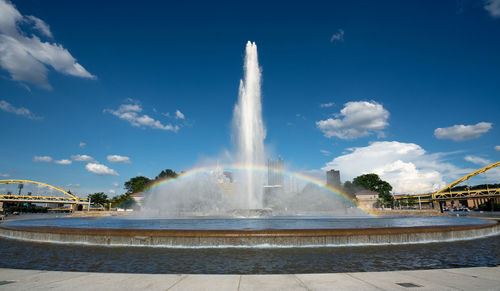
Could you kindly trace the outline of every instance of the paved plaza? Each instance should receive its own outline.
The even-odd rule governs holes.
[[[152,274],[100,273],[82,272],[71,272],[7,269],[0,269],[0,290],[118,290],[266,290],[500,290],[500,267],[477,267],[471,268],[425,270],[378,272],[336,273],[314,274],[267,275],[190,275]]]

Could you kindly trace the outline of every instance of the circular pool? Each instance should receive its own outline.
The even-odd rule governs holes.
[[[340,217],[295,216],[291,217],[235,218],[206,217],[202,218],[151,218],[129,217],[67,218],[33,219],[8,221],[0,226],[0,237],[42,242],[120,246],[146,246],[180,248],[200,248],[289,247],[320,247],[419,243],[473,239],[498,234],[500,227],[497,222],[478,218],[458,217],[385,217],[379,218],[357,217]]]

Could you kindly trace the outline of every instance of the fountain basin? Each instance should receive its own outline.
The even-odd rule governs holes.
[[[394,217],[392,226],[380,227],[388,222],[382,223],[383,219],[357,219],[362,225],[355,227],[349,227],[353,219],[348,219],[343,223],[331,224],[332,219],[321,218],[312,219],[310,223],[304,223],[308,219],[280,219],[281,223],[268,219],[253,219],[253,227],[249,228],[248,219],[237,220],[231,219],[197,220],[160,220],[168,225],[154,224],[154,220],[143,220],[141,224],[133,224],[129,228],[122,227],[133,219],[79,219],[73,224],[70,218],[50,219],[34,221],[14,221],[0,226],[0,237],[42,242],[119,246],[146,246],[184,248],[243,247],[309,247],[402,244],[463,240],[483,237],[500,233],[500,223],[481,219],[467,218],[458,219],[447,217],[438,217],[422,221],[414,218],[398,218],[408,223],[400,223]],[[236,229],[231,223],[235,221],[245,221],[247,229]],[[222,229],[221,222],[226,221],[226,226],[233,229]],[[198,224],[187,225],[185,221],[198,221]],[[408,222],[419,222],[410,227]],[[293,225],[301,227],[293,229]],[[435,225],[429,225],[433,220]],[[115,227],[122,224],[121,228]],[[295,224],[289,224],[296,220]]]

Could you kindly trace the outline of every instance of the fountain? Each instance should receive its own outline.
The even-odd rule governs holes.
[[[246,47],[246,54],[244,68],[244,80],[240,80],[239,95],[237,104],[234,109],[234,128],[235,126],[238,145],[238,161],[249,169],[255,165],[264,165],[264,145],[265,131],[262,119],[261,98],[261,74],[258,62],[257,48],[256,44],[248,41]],[[262,208],[262,187],[264,179],[262,174],[246,169],[244,178],[240,185],[239,193],[247,197],[247,209],[258,208]]]
[[[0,236],[10,238],[34,241],[120,246],[157,246],[177,248],[320,247],[340,246],[419,243],[468,239],[498,234],[500,230],[499,223],[479,219],[448,217],[397,217],[375,218],[359,208],[340,191],[326,186],[313,178],[285,171],[281,173],[308,182],[301,191],[281,191],[270,199],[263,199],[264,173],[264,145],[265,131],[262,118],[261,94],[260,90],[261,76],[255,43],[247,42],[243,78],[240,82],[238,101],[234,109],[234,127],[237,144],[236,163],[228,167],[201,167],[183,174],[177,179],[160,181],[150,187],[146,194],[144,215],[132,217],[74,218],[58,218],[7,222],[0,227]],[[229,187],[225,187],[223,168],[228,168],[235,171],[235,182]],[[266,209],[265,201],[272,200],[272,213]]]

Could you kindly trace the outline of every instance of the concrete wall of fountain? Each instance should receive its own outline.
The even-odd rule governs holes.
[[[301,230],[264,230],[258,231],[226,230],[217,231],[199,230],[140,230],[106,229],[18,228],[0,226],[0,236],[13,239],[42,242],[84,244],[114,246],[153,246],[176,247],[247,247],[266,246],[289,247],[310,247],[356,245],[373,245],[419,243],[443,241],[451,241],[471,239],[500,234],[500,222],[488,225],[400,228],[360,229]]]

